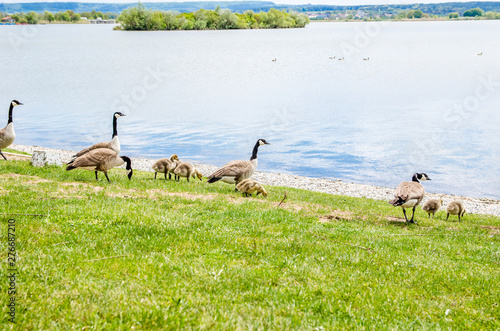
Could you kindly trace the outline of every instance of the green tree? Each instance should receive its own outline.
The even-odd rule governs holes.
[[[413,17],[418,19],[423,17],[424,13],[420,10],[415,10],[414,13]]]
[[[489,12],[486,12],[484,16],[485,16],[486,19],[495,19],[496,17],[496,13],[491,11],[487,11]]]
[[[415,17],[415,10],[411,10],[407,12],[406,17],[409,19],[411,19]]]
[[[472,8],[474,9],[470,9],[464,12],[463,16],[466,17],[478,17],[483,16],[483,10],[479,8]]]
[[[28,24],[37,24],[39,19],[38,18],[38,14],[36,12],[32,11],[25,15],[26,20]]]
[[[450,19],[458,19],[460,16],[458,12],[452,12],[454,13],[450,13],[449,16]]]
[[[45,11],[43,15],[43,19],[46,21],[51,22],[53,22],[55,19],[54,15],[50,12],[49,11]]]

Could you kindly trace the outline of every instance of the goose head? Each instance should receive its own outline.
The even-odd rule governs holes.
[[[122,116],[126,116],[126,115],[120,112],[116,112],[115,111],[114,116],[116,119]]]
[[[133,173],[133,171],[131,165],[131,160],[130,158],[126,156],[122,156],[121,158],[126,164],[126,171],[128,179],[131,180]]]
[[[201,172],[196,169],[195,170],[195,176],[201,181],[202,181],[202,177],[203,177],[201,173]]]
[[[415,182],[431,180],[428,176],[427,174],[423,173],[415,173],[412,178],[412,181],[417,181]]]
[[[271,143],[269,143],[264,139],[259,139],[258,142],[259,146],[265,145],[269,145]]]
[[[172,156],[171,154],[170,160],[172,161],[179,160],[178,155],[174,154]]]
[[[11,104],[13,107],[21,105],[23,105],[22,103],[16,100],[12,100],[11,103]]]

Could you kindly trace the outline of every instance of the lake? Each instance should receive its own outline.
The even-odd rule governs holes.
[[[341,23],[312,23],[304,29],[274,30],[135,32],[113,31],[110,25],[0,26],[0,61],[1,65],[0,126],[4,127],[10,100],[17,99],[25,104],[15,109],[16,143],[75,150],[112,138],[111,120],[113,111],[121,111],[128,116],[119,119],[118,130],[122,146],[122,155],[158,158],[176,153],[183,159],[220,166],[233,159],[248,159],[257,138],[264,138],[272,144],[260,149],[258,170],[344,180],[352,182],[394,187],[402,180],[410,180],[413,172],[425,172],[433,179],[425,185],[426,191],[500,199],[500,21]]]

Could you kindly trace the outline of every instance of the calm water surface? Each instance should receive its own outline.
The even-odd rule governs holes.
[[[0,26],[0,126],[4,125],[10,100],[14,98],[24,103],[14,114],[17,136],[16,143],[77,150],[93,143],[111,139],[111,115],[117,109],[128,116],[120,118],[118,130],[124,155],[158,158],[176,153],[186,160],[221,165],[233,159],[247,159],[256,140],[263,137],[273,144],[259,151],[259,170],[328,178],[393,187],[416,171],[428,173],[433,180],[425,185],[428,191],[500,199],[500,21],[473,21],[469,22],[395,22],[382,25],[375,23],[314,23],[304,29],[282,30],[139,32],[119,32],[106,25]]]

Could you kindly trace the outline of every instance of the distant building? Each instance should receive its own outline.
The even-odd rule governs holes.
[[[96,18],[98,19],[94,19],[88,20],[88,21],[93,24],[115,24],[115,20],[113,19],[111,19],[105,20],[100,17]]]
[[[13,25],[15,24],[15,20],[9,16],[2,18],[0,24],[3,25]]]

